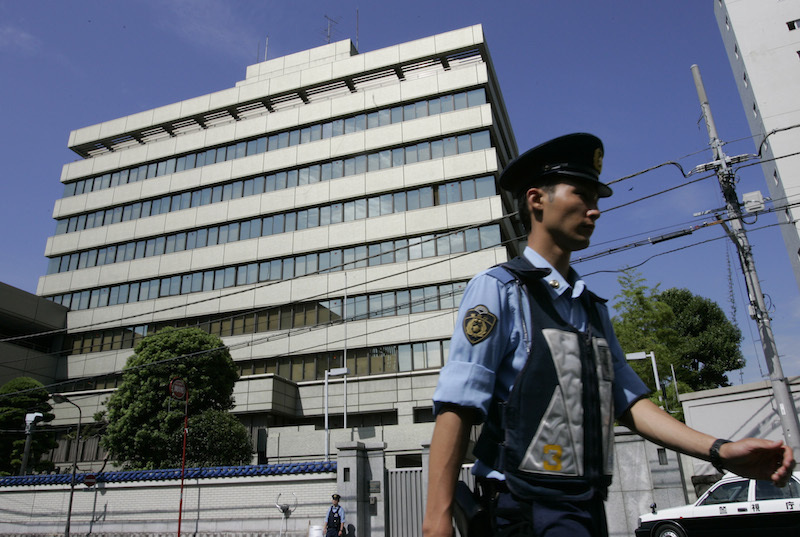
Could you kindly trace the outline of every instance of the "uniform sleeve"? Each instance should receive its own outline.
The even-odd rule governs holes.
[[[346,514],[345,516],[346,511],[345,508],[340,506],[341,523],[344,524],[345,524],[346,520]]]
[[[649,395],[650,390],[630,366],[616,336],[606,308],[604,306],[601,311],[603,312],[602,316],[603,329],[612,354],[614,367],[614,379],[613,392],[615,413],[617,418],[630,408],[632,404],[641,398]]]
[[[447,404],[479,409],[482,422],[486,417],[495,387],[496,374],[504,357],[513,352],[518,337],[512,335],[518,305],[509,300],[509,289],[495,278],[482,273],[471,280],[464,292],[450,345],[448,362],[441,371],[437,387],[433,397],[435,415]]]

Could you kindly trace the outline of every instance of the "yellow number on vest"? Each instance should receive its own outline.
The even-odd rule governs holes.
[[[561,459],[562,455],[562,446],[549,444],[543,447],[544,460],[543,465],[544,469],[550,471],[560,471],[562,468],[562,463]]]

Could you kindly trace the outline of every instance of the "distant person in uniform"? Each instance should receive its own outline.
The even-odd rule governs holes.
[[[573,537],[601,537],[607,535],[604,502],[611,479],[615,420],[659,445],[711,462],[717,469],[785,485],[795,464],[792,449],[781,442],[749,438],[733,442],[700,433],[677,421],[647,398],[649,390],[628,365],[612,327],[605,301],[593,293],[570,264],[571,253],[588,247],[600,213],[598,201],[613,194],[611,188],[599,181],[604,153],[602,142],[591,134],[577,133],[553,139],[524,153],[505,168],[498,184],[515,197],[528,243],[520,257],[477,274],[464,291],[447,364],[442,370],[433,399],[436,419],[430,450],[428,496],[423,531],[424,537],[450,537],[454,491],[473,425],[484,424],[473,452],[477,459],[473,467],[492,526],[475,529],[474,535]]]
[[[344,534],[345,515],[345,511],[343,507],[339,505],[340,495],[336,494],[332,494],[332,504],[329,508],[326,515],[324,528],[325,532],[325,537],[337,537]]]

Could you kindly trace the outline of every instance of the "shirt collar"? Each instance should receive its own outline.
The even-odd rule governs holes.
[[[547,286],[556,296],[561,297],[569,288],[571,291],[571,298],[578,298],[587,288],[585,283],[574,269],[570,267],[570,278],[575,283],[571,283],[567,280],[543,257],[531,248],[526,246],[524,250],[524,255],[535,267],[549,269],[550,273],[543,278],[548,285]]]

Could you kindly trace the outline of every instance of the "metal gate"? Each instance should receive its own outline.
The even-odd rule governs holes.
[[[423,497],[423,476],[422,468],[406,468],[400,469],[388,470],[389,512],[389,532],[387,537],[420,537],[424,512]]]
[[[425,507],[423,502],[424,492],[424,485],[422,468],[406,468],[388,470],[388,500],[389,520],[387,537],[420,537],[422,525]],[[474,479],[470,472],[472,465],[462,466],[460,477],[472,487],[474,483]]]

